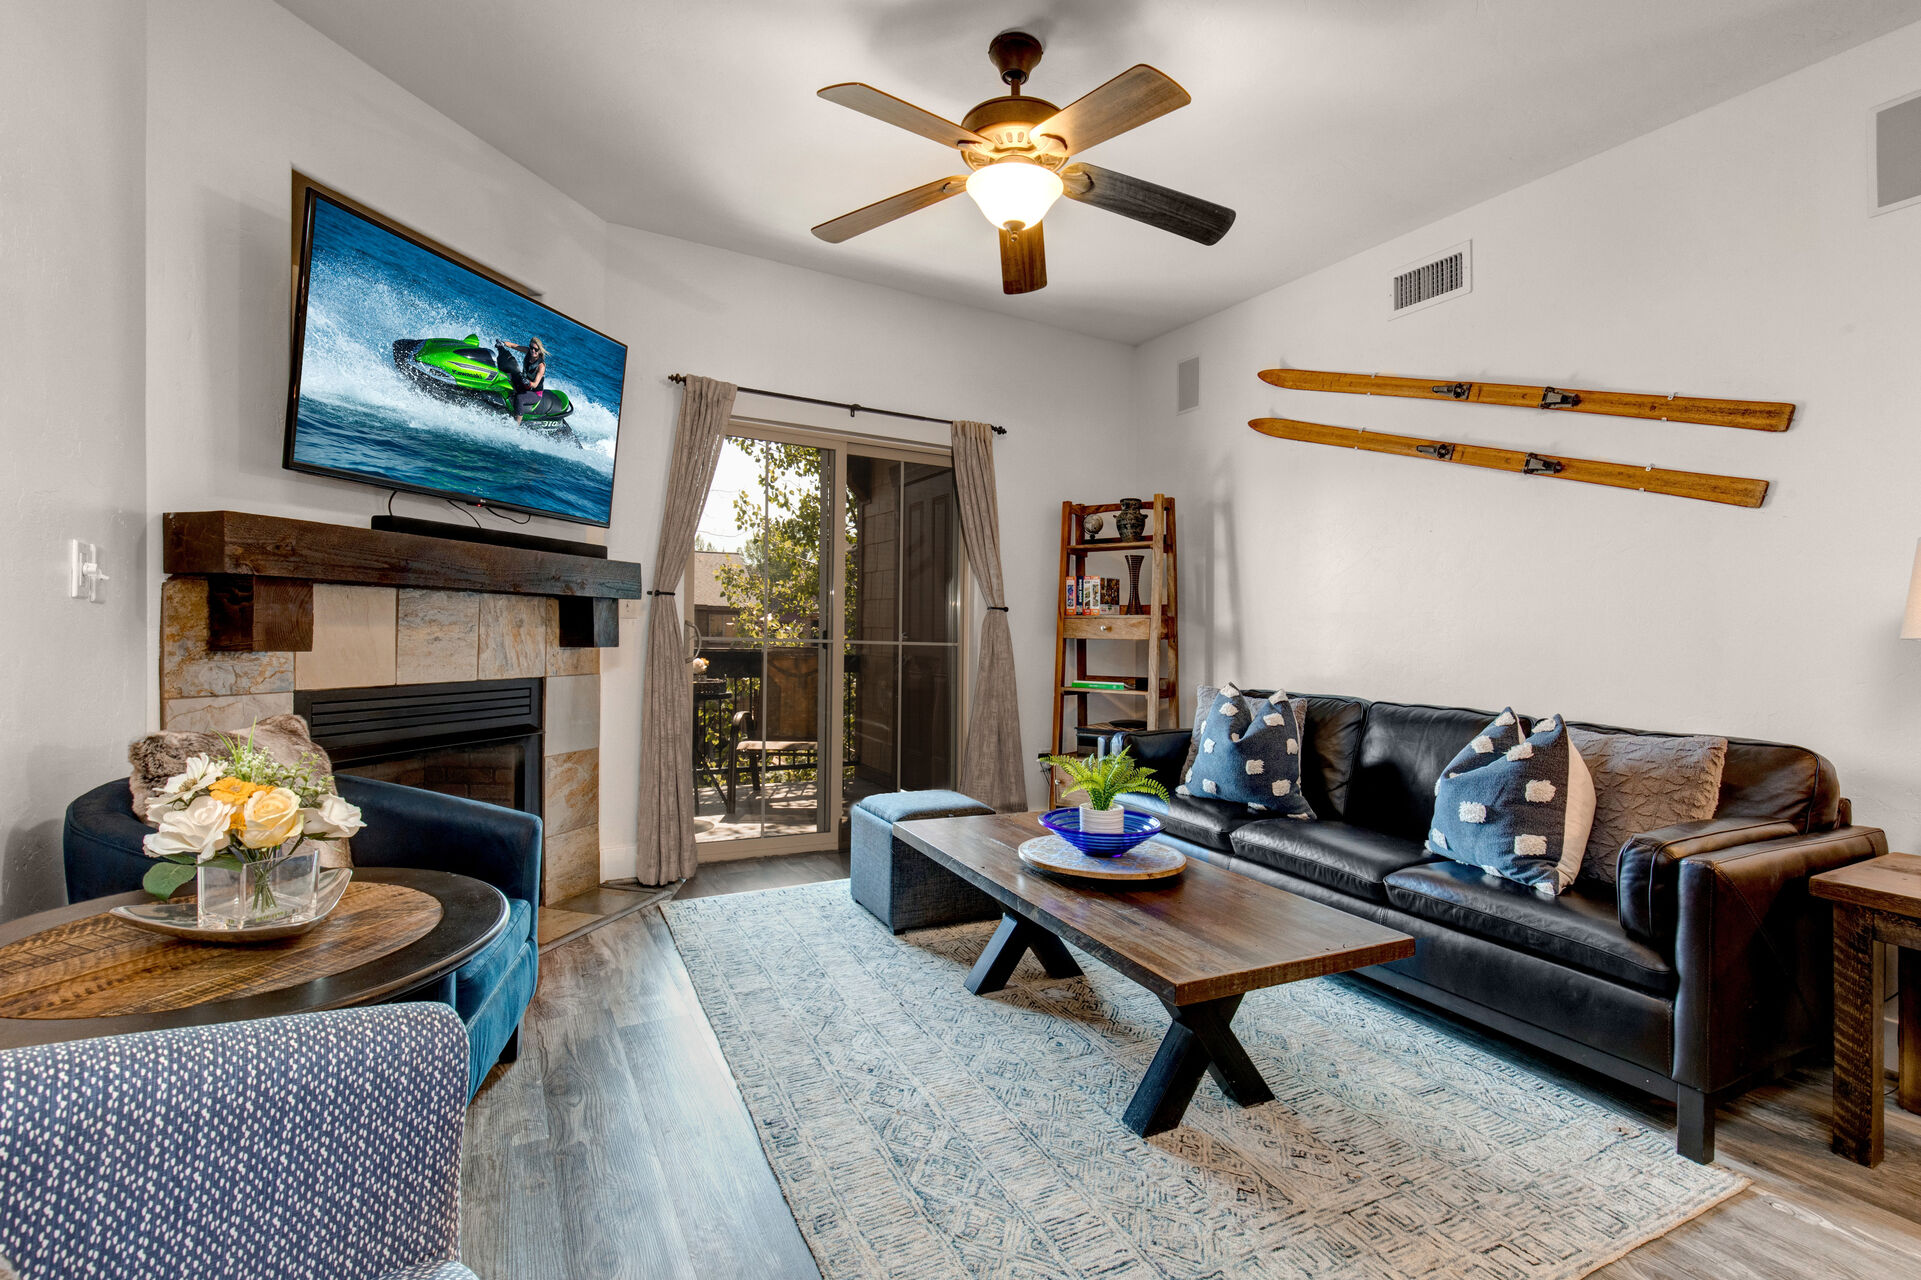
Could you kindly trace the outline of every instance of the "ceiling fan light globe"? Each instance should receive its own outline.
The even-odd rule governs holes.
[[[1063,181],[1055,171],[1023,158],[1009,157],[973,170],[966,183],[967,192],[994,227],[1017,231],[1037,225],[1064,191]]]

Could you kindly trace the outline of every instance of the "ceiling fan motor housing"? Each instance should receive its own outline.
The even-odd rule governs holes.
[[[1050,168],[1059,168],[1068,158],[1064,144],[1050,135],[1032,135],[1032,127],[1059,113],[1059,108],[1045,100],[1033,97],[1010,95],[984,101],[970,110],[962,120],[964,127],[989,139],[992,148],[966,144],[959,148],[964,161],[972,168],[977,169],[1000,159],[1016,156],[1034,161]]]
[[[1012,30],[997,35],[989,46],[989,57],[1011,89],[1008,95],[983,101],[967,113],[962,126],[989,139],[992,148],[964,144],[959,150],[969,167],[975,169],[1012,156],[1033,161],[1057,170],[1068,159],[1065,147],[1059,138],[1031,136],[1033,126],[1057,114],[1060,108],[1045,100],[1024,96],[1020,89],[1042,57],[1043,47],[1039,39],[1024,31]]]

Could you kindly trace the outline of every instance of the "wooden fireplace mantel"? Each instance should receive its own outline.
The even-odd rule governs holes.
[[[563,647],[611,647],[618,644],[618,600],[642,596],[641,564],[551,551],[501,546],[232,511],[166,513],[163,517],[163,569],[173,576],[204,576],[209,582],[209,649],[227,651],[311,651],[313,642],[312,586],[316,583],[407,587],[550,596],[559,602],[559,644]]]

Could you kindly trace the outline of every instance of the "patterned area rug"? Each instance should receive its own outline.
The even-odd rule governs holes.
[[[1583,1275],[1741,1190],[1746,1179],[1675,1156],[1671,1140],[1431,1028],[1343,980],[1321,979],[1249,994],[1234,1025],[1278,1099],[1242,1110],[1204,1079],[1182,1127],[1147,1141],[1117,1122],[1168,1024],[1154,997],[1084,956],[1085,978],[1048,980],[1029,956],[1005,992],[971,997],[960,983],[993,927],[983,923],[893,937],[834,883],[663,903],[663,909],[785,1195],[825,1277],[1252,1280],[1449,1276],[1491,1280],[1566,1280]]]

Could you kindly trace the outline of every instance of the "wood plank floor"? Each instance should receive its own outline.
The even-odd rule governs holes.
[[[817,1270],[758,1145],[754,1130],[658,910],[651,907],[559,946],[543,957],[540,988],[526,1021],[520,1062],[495,1069],[470,1110],[463,1175],[462,1258],[485,1280],[816,1278]],[[1721,1110],[1718,1160],[1754,1180],[1743,1194],[1593,1274],[1608,1280],[1740,1280],[1921,1275],[1921,1118],[1888,1105],[1885,1163],[1870,1172],[1827,1152],[1829,1072],[1810,1067]],[[1424,1014],[1439,1030],[1476,1041],[1654,1128],[1671,1129],[1673,1109],[1437,1014]],[[780,887],[847,875],[845,854],[816,854],[709,864],[680,889],[683,897]]]

